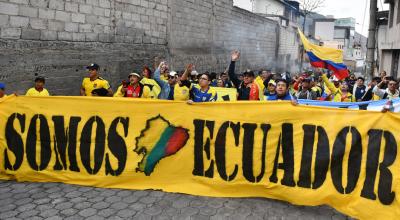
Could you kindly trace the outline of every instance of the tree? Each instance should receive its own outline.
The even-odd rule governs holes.
[[[303,34],[305,31],[305,22],[308,15],[314,12],[323,6],[325,2],[325,0],[300,0],[300,6],[302,11],[304,15],[303,27],[302,28]]]
[[[305,34],[305,25],[307,16],[312,13],[319,9],[319,8],[323,7],[325,0],[300,0],[300,7],[304,15],[304,18],[302,28],[303,33]],[[302,70],[303,66],[304,52],[304,48],[300,51],[302,51],[300,61],[300,73]]]

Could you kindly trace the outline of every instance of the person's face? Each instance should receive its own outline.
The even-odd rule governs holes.
[[[221,78],[221,80],[225,81],[229,78],[228,77],[226,74],[222,74],[220,78]]]
[[[217,82],[217,87],[224,87],[224,83],[222,79],[219,79]]]
[[[244,84],[248,84],[253,82],[254,78],[254,77],[248,75],[244,75],[243,79],[244,83]]]
[[[244,79],[243,75],[240,75],[239,78],[240,81],[243,81]]]
[[[168,65],[163,65],[161,68],[161,72],[162,74],[166,74],[170,72],[169,71]]]
[[[5,93],[4,89],[0,89],[0,98],[2,98],[3,97]]]
[[[350,75],[350,79],[353,80],[355,80],[355,75]]]
[[[371,81],[371,86],[373,86],[373,87],[377,85],[379,83],[375,80]]]
[[[388,89],[393,92],[394,91],[396,90],[396,82],[394,81],[389,81],[388,85]]]
[[[341,88],[342,91],[348,91],[348,87],[349,88],[347,83],[342,83]]]
[[[130,84],[137,84],[139,81],[139,77],[138,77],[134,75],[129,77]]]
[[[380,77],[385,77],[386,75],[386,73],[385,72],[381,72],[380,75]]]
[[[261,78],[266,79],[267,79],[267,77],[271,74],[267,71],[262,71],[261,74]]]
[[[269,83],[268,86],[268,91],[271,92],[275,92],[276,88],[276,86],[271,83]]]
[[[209,76],[202,74],[204,75],[201,75],[199,79],[199,83],[200,87],[206,87],[210,85],[210,81],[208,77]]]
[[[286,83],[282,82],[278,82],[277,85],[276,89],[277,95],[283,96],[284,95],[287,93],[287,87]]]
[[[142,76],[146,78],[150,78],[150,74],[149,70],[145,68],[142,72]]]
[[[97,70],[95,69],[91,69],[87,70],[89,71],[89,77],[92,78],[96,77],[97,75]]]
[[[302,84],[301,83],[303,89],[308,90],[310,87],[310,83],[306,81],[303,81]]]
[[[40,89],[42,89],[44,86],[44,82],[43,82],[39,80],[40,81],[36,81],[35,84],[35,88]]]
[[[168,82],[170,85],[174,85],[177,81],[177,76],[170,76],[169,74],[168,78]]]
[[[358,79],[357,81],[357,85],[360,86],[364,85],[364,81],[362,79]]]

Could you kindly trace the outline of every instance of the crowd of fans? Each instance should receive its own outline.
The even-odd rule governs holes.
[[[260,70],[256,75],[254,71],[248,70],[238,76],[235,71],[235,64],[240,58],[239,51],[233,51],[231,55],[231,61],[227,71],[219,74],[206,72],[198,75],[193,64],[189,64],[184,71],[177,72],[169,70],[167,62],[161,62],[153,73],[150,68],[144,67],[141,73],[130,73],[127,80],[123,81],[114,94],[108,81],[99,76],[99,65],[93,64],[87,66],[89,77],[83,79],[80,95],[85,96],[108,96],[134,98],[141,98],[186,101],[189,103],[217,101],[218,95],[215,87],[228,88],[235,88],[237,92],[237,100],[269,101],[280,100],[295,100],[302,99],[341,102],[355,102],[399,98],[399,81],[387,75],[385,71],[381,72],[379,77],[375,77],[366,86],[364,77],[356,78],[354,74],[343,80],[339,80],[332,74],[326,73],[326,70],[319,70],[311,71],[292,76],[288,74],[275,74],[268,70]],[[35,86],[26,92],[25,96],[50,96],[49,92],[44,88],[45,78],[40,76],[35,79]],[[0,82],[0,98],[5,97],[5,84]]]

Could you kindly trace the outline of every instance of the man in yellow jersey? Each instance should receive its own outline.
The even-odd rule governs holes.
[[[45,82],[45,78],[43,76],[39,76],[35,78],[35,86],[27,90],[26,95],[27,96],[51,96],[46,88],[44,88]]]
[[[102,78],[98,75],[99,68],[100,68],[98,64],[93,63],[86,67],[88,69],[89,73],[89,77],[84,78],[82,84],[82,86],[80,92],[81,96],[92,96],[92,91],[96,89],[100,89],[103,88],[107,90],[108,91],[107,96],[112,96],[113,92],[110,86],[108,81]]]
[[[185,101],[189,100],[190,91],[190,87],[191,87],[190,83],[183,83],[180,75],[173,71],[169,72],[168,76],[167,81],[164,81],[161,77],[161,71],[164,67],[165,69],[166,63],[162,62],[157,69],[154,74],[154,78],[156,82],[160,85],[161,89],[161,92],[159,96],[160,99],[167,100]],[[187,69],[185,71],[186,75],[188,75],[188,73],[192,71],[192,69],[193,65],[189,65]]]

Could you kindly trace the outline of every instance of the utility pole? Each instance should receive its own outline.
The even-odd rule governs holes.
[[[366,67],[366,71],[367,77],[371,77],[371,79],[373,78],[374,74],[375,64],[374,66],[375,60],[376,36],[376,26],[377,21],[376,17],[377,9],[377,0],[370,0],[370,18],[369,29],[367,49]]]

